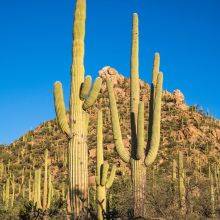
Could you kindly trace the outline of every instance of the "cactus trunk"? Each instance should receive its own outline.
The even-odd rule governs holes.
[[[179,187],[179,198],[181,213],[184,214],[185,214],[186,210],[186,197],[185,182],[184,183],[185,179],[185,176],[183,162],[183,156],[182,152],[179,152],[178,157],[178,179],[179,185],[178,183]]]
[[[46,148],[45,153],[45,159],[44,174],[44,187],[43,191],[44,189],[43,194],[43,209],[45,210],[47,207],[47,202],[48,186],[48,151]]]
[[[131,160],[131,164],[132,180],[133,199],[133,203],[134,213],[135,217],[141,217],[146,216],[146,211],[145,206],[147,206],[143,204],[146,204],[146,168],[143,164],[143,161],[139,160]]]
[[[55,83],[54,88],[55,105],[58,122],[63,132],[67,135],[69,140],[68,155],[69,186],[71,210],[74,220],[82,216],[88,204],[88,150],[86,141],[87,131],[88,117],[85,111],[94,104],[98,96],[101,86],[102,80],[98,77],[91,90],[91,81],[89,76],[84,79],[84,45],[85,31],[86,9],[86,0],[77,0],[76,4],[73,35],[73,58],[71,70],[71,82],[69,123],[67,119],[62,89],[62,85],[59,81]]]
[[[215,212],[215,196],[214,183],[212,171],[211,170],[209,176],[210,174],[210,203],[211,207],[209,208],[211,208],[210,213],[212,218],[215,217],[216,213]]]
[[[130,96],[130,114],[131,136],[131,153],[125,148],[122,137],[116,101],[114,94],[113,86],[111,80],[107,78],[107,85],[109,96],[113,134],[117,152],[123,161],[131,164],[131,172],[133,199],[133,208],[135,217],[146,217],[146,213],[145,209],[146,205],[146,167],[152,164],[156,158],[160,142],[160,131],[161,109],[162,86],[163,82],[163,74],[159,70],[159,53],[155,55],[153,72],[152,87],[150,105],[153,105],[149,112],[149,119],[148,144],[146,150],[145,141],[145,133],[144,129],[145,125],[144,118],[144,103],[140,101],[140,93],[139,70],[139,60],[138,56],[139,52],[139,46],[138,15],[134,13],[133,18],[132,41],[130,84],[131,91]]]
[[[107,201],[106,194],[106,190],[110,188],[112,186],[115,175],[116,168],[114,165],[113,167],[110,175],[108,179],[108,173],[109,165],[105,163],[104,165],[103,148],[103,124],[102,117],[102,113],[101,109],[98,113],[97,135],[97,152],[96,177],[97,197],[97,206],[98,216],[98,220],[104,220],[103,215],[106,211],[106,205]]]

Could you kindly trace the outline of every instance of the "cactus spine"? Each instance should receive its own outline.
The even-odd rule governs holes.
[[[182,152],[179,152],[178,157],[178,177],[179,193],[179,198],[180,206],[182,214],[184,214],[186,210],[186,197],[185,193],[186,193],[184,180],[185,180],[184,166],[183,163],[183,156]]]
[[[143,204],[145,204],[146,196],[146,166],[151,165],[154,161],[157,155],[160,139],[160,129],[161,107],[162,86],[163,80],[163,74],[159,70],[159,53],[155,54],[151,95],[149,117],[149,124],[147,153],[145,155],[145,143],[144,120],[144,103],[140,101],[139,95],[140,89],[139,81],[138,46],[138,15],[134,13],[133,18],[132,45],[131,64],[130,86],[131,88],[130,103],[131,109],[130,116],[132,144],[131,154],[125,149],[122,138],[120,125],[117,107],[111,80],[107,78],[107,86],[109,94],[112,124],[113,128],[113,133],[117,152],[123,161],[131,164],[131,168],[133,188],[133,204],[135,216],[140,216],[144,217],[146,214]]]
[[[92,106],[96,100],[100,90],[102,81],[101,78],[97,78],[91,90],[91,86],[90,75],[84,79],[84,43],[85,31],[86,9],[86,0],[77,0],[76,4],[73,35],[73,58],[71,72],[71,83],[69,124],[67,117],[64,103],[62,85],[60,82],[56,82],[54,86],[55,106],[58,122],[63,132],[68,136],[69,142],[68,154],[69,156],[68,162],[69,178],[69,182],[71,210],[74,220],[82,214],[84,205],[86,206],[88,202],[88,150],[86,140],[86,125],[88,116],[85,112],[88,108]]]
[[[106,189],[108,189],[112,186],[115,176],[116,167],[117,166],[113,165],[109,178],[108,177],[109,164],[104,164],[103,151],[103,130],[102,112],[101,109],[98,113],[98,117],[97,134],[97,152],[96,177],[97,195],[98,215],[98,220],[103,220],[103,215],[106,211]]]

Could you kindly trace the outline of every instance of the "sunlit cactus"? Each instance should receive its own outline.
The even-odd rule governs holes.
[[[46,209],[47,208],[47,204],[48,188],[48,151],[46,148],[45,153],[44,157],[45,155],[44,169],[44,181],[43,196],[43,209]]]
[[[48,198],[47,205],[47,209],[49,209],[51,205],[53,197],[53,186],[51,173],[49,171],[48,176]]]
[[[107,86],[109,94],[110,105],[114,139],[117,152],[123,161],[131,164],[131,168],[133,188],[133,199],[134,216],[146,216],[146,211],[143,205],[146,203],[146,167],[152,164],[156,158],[158,152],[160,141],[161,106],[163,75],[159,70],[160,57],[158,53],[155,54],[153,72],[151,91],[151,97],[149,105],[149,117],[148,144],[144,143],[146,138],[144,128],[145,123],[144,116],[144,103],[140,99],[139,95],[140,91],[138,54],[139,48],[138,37],[139,33],[138,26],[138,15],[134,13],[133,18],[132,43],[130,83],[131,90],[130,99],[131,113],[130,111],[131,134],[131,144],[132,146],[131,153],[125,148],[122,137],[118,112],[112,83],[110,79],[107,79]]]
[[[12,174],[11,183],[12,194],[11,195],[11,207],[15,206],[14,205],[15,195],[15,178],[14,174]]]
[[[28,182],[28,200],[31,201],[33,200],[33,196],[32,187],[32,176],[30,172],[30,176]]]
[[[37,208],[41,208],[40,209],[42,208],[41,197],[41,169],[37,169],[36,171],[35,169],[34,184],[34,203],[36,204]]]
[[[71,72],[71,87],[70,100],[69,121],[67,118],[63,94],[62,84],[59,82],[54,83],[54,88],[55,106],[58,123],[62,130],[67,135],[69,142],[69,161],[68,167],[69,173],[69,182],[71,210],[72,210],[73,218],[78,218],[84,210],[83,207],[88,205],[88,150],[86,141],[88,117],[87,113],[85,111],[92,106],[95,102],[100,90],[102,81],[101,78],[97,78],[92,88],[90,75],[84,78],[84,43],[85,31],[86,9],[86,0],[77,0],[76,4],[73,35],[73,56]]]
[[[0,165],[0,179],[2,180],[4,173],[4,169],[5,171],[4,167],[5,167],[3,162],[1,162]]]
[[[210,190],[210,207],[211,205],[210,210],[210,214],[212,218],[216,216],[215,205],[215,192],[214,183],[213,174],[211,169],[209,166],[209,174]]]
[[[102,220],[103,219],[103,215],[106,211],[106,201],[107,203],[106,194],[106,190],[110,188],[112,185],[115,177],[116,167],[114,164],[111,171],[109,178],[108,175],[109,165],[106,163],[104,163],[103,152],[103,124],[102,113],[101,109],[98,113],[97,135],[97,155],[96,172],[96,176],[97,196],[97,203],[98,209],[97,207],[98,213],[98,220]]]
[[[183,154],[180,150],[178,156],[178,178],[179,194],[179,200],[181,212],[183,214],[185,214],[186,210],[186,196],[185,179],[185,174],[183,162]]]
[[[6,209],[10,208],[9,207],[10,197],[10,181],[8,177],[5,184],[3,187],[3,202]]]

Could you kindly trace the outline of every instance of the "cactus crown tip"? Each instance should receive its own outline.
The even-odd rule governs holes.
[[[54,84],[54,86],[62,85],[63,84],[59,81],[56,81]]]

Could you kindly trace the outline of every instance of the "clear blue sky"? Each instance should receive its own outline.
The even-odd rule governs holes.
[[[131,31],[131,20],[133,12],[138,12],[140,21],[140,74],[143,79],[149,82],[151,77],[152,61],[154,52],[159,51],[161,55],[161,68],[165,75],[165,89],[172,91],[177,88],[184,93],[188,104],[198,104],[220,119],[220,87],[220,67],[219,63],[220,53],[220,1],[216,0],[124,0],[87,0],[86,58],[85,56],[86,72],[95,76],[100,68],[107,65],[113,66],[120,72],[128,76],[129,72],[130,41]],[[10,143],[30,129],[35,127],[44,121],[55,117],[52,92],[54,81],[61,80],[64,84],[66,101],[68,102],[69,92],[69,71],[71,62],[72,20],[75,1],[45,0],[0,0],[0,74],[1,78],[0,95],[1,100],[0,113],[0,143]]]

